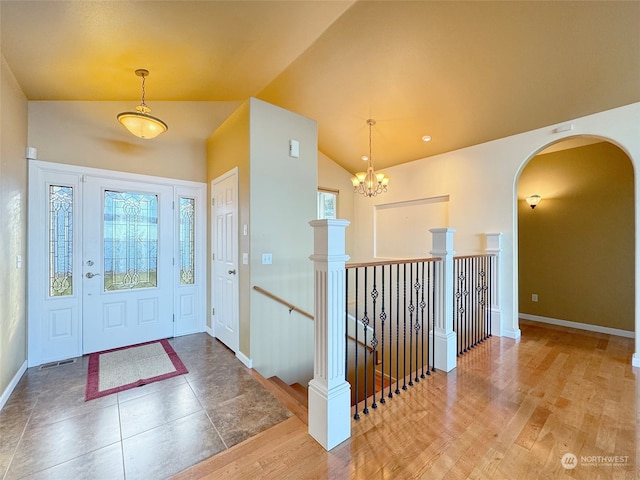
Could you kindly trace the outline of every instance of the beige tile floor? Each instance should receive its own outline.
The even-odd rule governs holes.
[[[47,370],[28,369],[0,414],[0,479],[156,479],[167,478],[288,418],[291,414],[253,377],[232,352],[207,334],[196,334],[169,340],[190,373],[86,402],[84,400],[88,356],[80,357],[76,363]]]

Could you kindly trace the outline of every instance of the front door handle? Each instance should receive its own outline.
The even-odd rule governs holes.
[[[96,274],[89,272],[85,274],[86,278],[90,279],[94,277],[94,276],[98,276],[101,274],[97,273],[94,273]]]
[[[234,268],[233,270],[229,270],[228,273],[228,274],[233,275],[237,274],[236,273],[236,271]]]

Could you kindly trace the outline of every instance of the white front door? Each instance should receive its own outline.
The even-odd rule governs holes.
[[[82,311],[83,325],[83,353],[89,353],[173,336],[173,188],[165,185],[153,185],[86,176],[83,191],[82,277],[83,287]]]
[[[212,294],[214,311],[213,316],[213,327],[214,335],[236,353],[239,347],[238,268],[238,252],[237,189],[237,168],[212,181],[213,253],[213,271]]]
[[[205,214],[206,184],[102,170],[30,160],[29,165],[28,359],[29,366],[76,357],[86,353],[206,330],[206,309]]]

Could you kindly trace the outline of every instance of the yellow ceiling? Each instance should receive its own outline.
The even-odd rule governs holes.
[[[359,157],[367,152],[367,117],[378,120],[373,130],[373,160],[377,169],[503,137],[639,101],[640,93],[640,1],[512,2],[392,1],[0,1],[1,51],[29,100],[140,100],[140,82],[133,72],[136,68],[148,68],[147,100],[151,107],[158,100],[195,101],[241,101],[252,95],[319,121],[319,149],[352,172],[363,168]],[[434,137],[430,144],[420,141],[425,133]]]

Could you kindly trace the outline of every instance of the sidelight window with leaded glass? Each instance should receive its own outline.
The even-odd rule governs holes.
[[[154,194],[115,191],[107,190],[104,194],[104,291],[125,290],[141,288],[157,287],[158,241],[158,197]]]
[[[179,203],[180,212],[179,229],[180,267],[180,285],[191,285],[195,283],[195,199],[189,198],[181,197]]]
[[[73,279],[72,275],[73,259],[73,188],[68,186],[49,185],[49,296],[56,297],[73,295]]]

